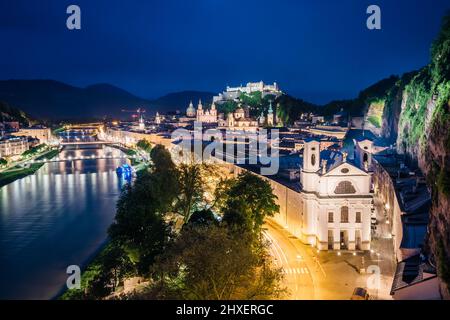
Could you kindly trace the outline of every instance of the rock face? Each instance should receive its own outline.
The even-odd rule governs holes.
[[[390,88],[386,94],[385,103],[385,107],[383,111],[382,123],[382,127],[381,132],[382,137],[393,143],[397,142],[397,140],[399,129],[399,124],[401,111],[405,108],[405,104],[406,98],[404,94],[405,87],[417,73],[415,70],[414,72],[406,73]]]
[[[428,249],[434,257],[438,267],[439,276],[442,280],[442,288],[441,292],[446,299],[450,299],[450,293],[449,289],[450,279],[450,143],[450,123],[449,118],[443,118],[430,129],[429,139],[425,151],[422,155],[419,163],[427,176],[432,192],[432,204],[428,237]],[[447,105],[447,114],[450,113]]]
[[[390,136],[395,135],[396,109],[399,104],[399,93],[401,92],[400,114],[398,120],[397,151],[407,155],[411,163],[418,165],[425,175],[432,195],[432,207],[430,213],[430,220],[425,251],[436,264],[441,282],[441,292],[444,298],[450,298],[449,290],[450,286],[450,15],[444,18],[442,30],[432,46],[431,63],[412,76],[411,82],[407,80],[403,90],[400,85],[392,111],[392,115],[387,115],[383,125]]]

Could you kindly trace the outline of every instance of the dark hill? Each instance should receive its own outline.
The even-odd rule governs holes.
[[[212,99],[215,94],[210,92],[194,91],[182,91],[180,92],[170,93],[166,95],[152,101],[152,106],[159,111],[174,111],[178,110],[184,113],[188,105],[191,100],[196,108],[197,105],[200,98],[203,104],[207,104],[208,105],[212,103]]]
[[[191,99],[196,104],[199,98],[210,104],[214,93],[194,91],[187,91],[171,93],[154,100],[140,98],[122,89],[109,84],[97,84],[88,86],[84,88],[73,86],[53,80],[2,80],[0,84],[0,101],[4,101],[21,109],[36,118],[53,120],[66,119],[100,119],[105,117],[128,118],[129,114],[121,112],[122,108],[132,110],[142,107],[147,110],[147,114],[152,115],[157,111],[164,112],[179,110],[183,112]]]
[[[0,81],[0,101],[5,101],[10,104],[18,107],[34,117],[44,119],[72,119],[101,118],[105,116],[122,117],[121,109],[133,109],[139,107],[150,108],[150,101],[137,97],[121,89],[111,85],[105,84],[94,85],[83,88],[68,85],[61,82],[50,80],[7,80],[5,81]]]

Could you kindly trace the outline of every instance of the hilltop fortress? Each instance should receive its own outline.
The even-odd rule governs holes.
[[[282,91],[279,88],[277,83],[275,81],[272,85],[268,85],[262,81],[258,82],[250,82],[246,84],[246,86],[233,87],[227,86],[226,91],[224,91],[218,95],[213,97],[213,103],[220,103],[231,100],[235,100],[239,98],[242,93],[249,94],[255,92],[261,92],[262,96],[263,97],[269,94],[277,97],[281,95]]]

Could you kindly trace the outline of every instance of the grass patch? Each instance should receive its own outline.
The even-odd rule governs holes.
[[[0,187],[2,187],[18,179],[20,179],[32,174],[33,174],[40,168],[45,164],[43,163],[34,163],[36,164],[31,164],[30,167],[24,168],[14,168],[10,170],[0,173]]]
[[[368,121],[372,124],[377,128],[381,128],[382,122],[381,118],[376,116],[369,116],[368,119]]]
[[[20,179],[33,174],[46,163],[34,163],[27,167],[16,166],[1,173],[0,174],[0,187],[1,187],[15,181],[15,180]],[[43,154],[34,160],[43,160],[50,159],[54,157],[59,154],[60,150],[58,149],[53,149]]]

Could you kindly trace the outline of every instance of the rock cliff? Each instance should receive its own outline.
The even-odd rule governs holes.
[[[438,267],[438,274],[442,282],[442,293],[446,298],[450,297],[449,293],[450,275],[450,15],[446,15],[442,28],[431,49],[431,63],[412,76],[411,80],[404,79],[404,89],[401,83],[398,91],[393,98],[392,108],[383,123],[386,128],[386,134],[393,134],[399,105],[400,111],[398,118],[397,151],[407,155],[411,163],[417,164],[425,174],[432,196],[432,204],[426,249]]]

